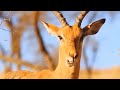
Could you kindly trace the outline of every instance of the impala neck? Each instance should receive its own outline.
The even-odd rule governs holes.
[[[59,60],[58,65],[55,71],[54,70],[55,74],[55,78],[68,79],[78,79],[79,77],[80,67],[80,63],[81,53],[82,45],[81,43],[79,50],[78,49],[78,54],[79,54],[76,60],[76,64],[75,62],[74,66],[70,67],[66,66],[65,63],[65,57],[62,55],[64,54],[62,50],[61,49],[60,47],[59,50]]]

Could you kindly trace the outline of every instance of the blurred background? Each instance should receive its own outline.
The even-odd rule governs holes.
[[[60,27],[60,23],[55,15],[50,11],[0,11],[0,72],[2,72],[6,73],[10,71],[23,70],[35,71],[39,71],[47,68],[50,69],[54,70],[56,68],[58,61],[58,50],[59,42],[56,37],[50,35],[41,23],[40,20],[57,25],[59,27]],[[83,21],[82,23],[82,27],[83,27],[97,20],[104,18],[107,19],[105,23],[97,34],[92,36],[87,36],[84,40],[84,42],[82,52],[81,65],[80,78],[120,78],[120,41],[119,43],[120,35],[120,12],[118,11],[90,11],[86,16]],[[80,12],[81,11],[61,11],[61,12],[69,23],[71,25],[73,25],[76,19]]]

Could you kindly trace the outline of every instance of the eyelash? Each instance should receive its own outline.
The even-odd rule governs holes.
[[[61,40],[64,39],[60,36],[57,37]]]

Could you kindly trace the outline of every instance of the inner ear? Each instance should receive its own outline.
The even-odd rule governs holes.
[[[45,28],[47,29],[48,33],[50,33],[52,35],[58,36],[59,34],[58,33],[60,28],[59,28],[56,26],[52,24],[46,23],[42,21],[41,21]]]

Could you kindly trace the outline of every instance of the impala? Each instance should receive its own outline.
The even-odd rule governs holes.
[[[83,28],[81,28],[81,24],[85,16],[87,15],[88,11],[81,11],[80,15],[77,18],[73,26],[70,26],[67,22],[65,18],[63,16],[59,11],[52,11],[59,20],[62,26],[63,27],[58,27],[52,24],[51,24],[41,21],[44,26],[48,31],[51,35],[55,36],[59,39],[60,43],[59,48],[59,57],[58,64],[55,70],[53,71],[49,70],[45,70],[38,72],[22,71],[10,72],[7,74],[3,75],[3,78],[18,78],[35,79],[78,79],[80,70],[80,61],[82,48],[83,40],[87,35],[93,35],[97,33],[105,22],[105,19],[101,19],[92,23],[88,25]]]

